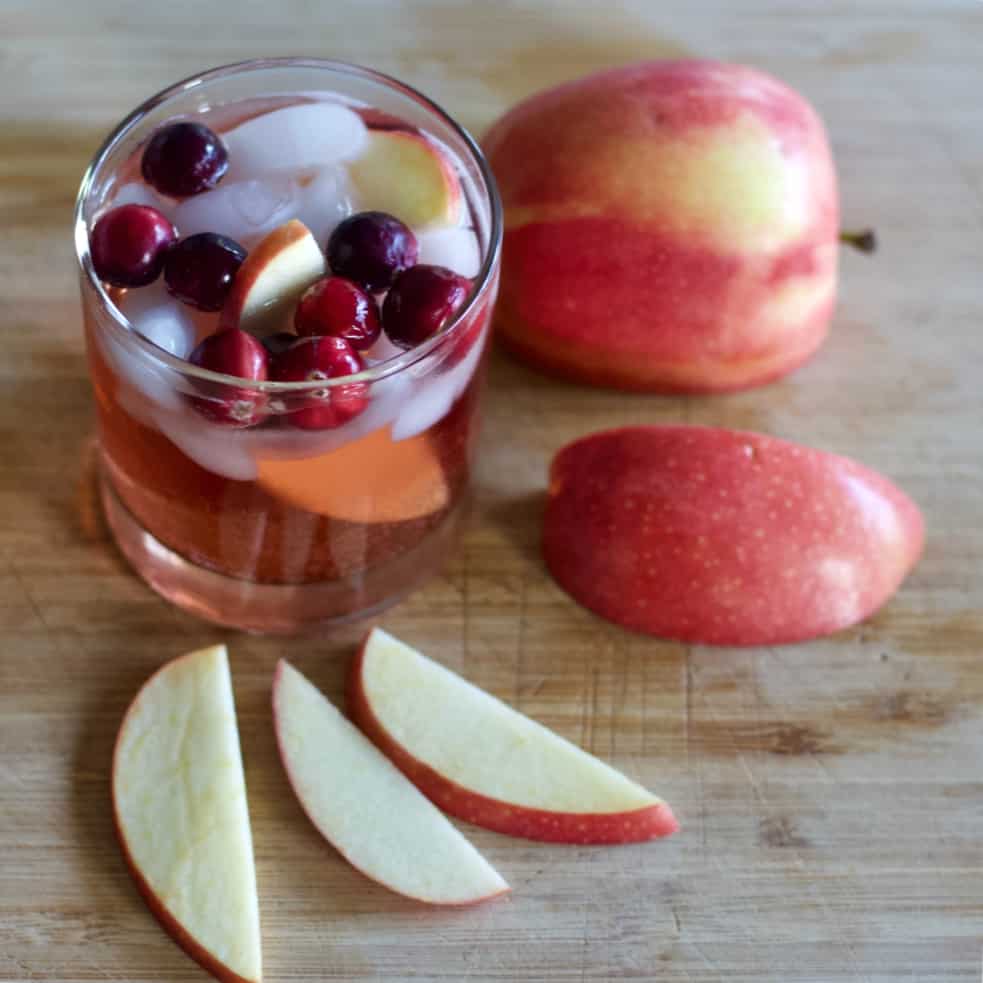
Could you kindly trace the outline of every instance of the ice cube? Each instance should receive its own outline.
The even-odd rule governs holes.
[[[124,409],[141,422],[147,422],[154,408],[175,408],[181,405],[177,386],[181,378],[151,354],[141,349],[129,338],[117,338],[109,329],[98,335],[104,353],[119,382],[118,399]]]
[[[209,471],[232,480],[243,481],[253,480],[257,474],[256,465],[247,443],[243,438],[247,431],[239,431],[210,423],[184,404],[174,410],[157,412],[154,417],[157,426],[164,435],[199,466]]]
[[[342,220],[354,212],[352,189],[349,182],[347,172],[340,167],[324,168],[304,187],[299,190],[295,216],[306,225],[323,248],[334,229]]]
[[[295,186],[288,176],[271,175],[265,179],[223,183],[213,190],[186,199],[174,210],[173,219],[180,235],[184,237],[204,232],[214,232],[228,237],[247,247],[276,227],[286,222],[293,216],[297,197]]]
[[[417,235],[419,247],[419,263],[443,266],[467,278],[474,278],[479,272],[481,265],[481,254],[474,229],[452,226],[421,231]]]
[[[365,360],[370,365],[375,365],[394,358],[404,354],[405,350],[393,344],[384,333],[381,333],[377,340],[365,353]]]
[[[129,204],[148,205],[166,213],[168,209],[168,203],[158,196],[152,188],[140,181],[131,181],[119,188],[108,203],[113,207]]]
[[[187,358],[194,346],[197,332],[195,324],[186,307],[168,294],[161,279],[150,286],[128,290],[119,301],[119,307],[137,333],[176,357]]]
[[[417,380],[414,392],[400,410],[392,429],[392,439],[398,441],[413,437],[423,432],[443,418],[471,381],[482,355],[483,345],[477,342],[463,360],[442,374]]]
[[[237,180],[256,177],[275,171],[299,172],[354,158],[362,152],[367,142],[366,128],[360,116],[349,108],[336,103],[315,102],[290,106],[250,119],[223,135],[229,154],[229,168],[227,179]]]

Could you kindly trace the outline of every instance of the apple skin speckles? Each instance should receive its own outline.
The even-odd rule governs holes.
[[[544,559],[555,580],[576,600],[594,612],[632,630],[685,641],[726,645],[785,644],[829,634],[865,619],[888,600],[917,561],[923,545],[923,521],[917,506],[886,478],[852,460],[759,434],[712,427],[627,427],[591,435],[563,447],[552,462],[543,535]]]

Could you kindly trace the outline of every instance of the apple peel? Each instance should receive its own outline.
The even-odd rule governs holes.
[[[677,426],[638,426],[596,433],[563,447],[552,462],[542,544],[545,563],[558,584],[585,608],[631,630],[682,641],[737,646],[791,643],[829,634],[864,620],[888,600],[917,561],[923,545],[923,519],[916,505],[887,479],[853,460],[760,434],[716,428]]]

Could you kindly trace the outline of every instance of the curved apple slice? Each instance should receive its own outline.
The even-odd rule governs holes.
[[[125,859],[148,906],[174,940],[204,968],[226,983],[258,983],[261,978],[261,947],[256,881],[245,785],[226,647],[217,646],[188,654],[165,665],[140,690],[124,717],[114,752],[112,779],[114,819]]]
[[[304,291],[327,271],[324,254],[308,228],[300,220],[293,219],[271,231],[249,253],[239,269],[220,316],[220,328],[237,327],[257,336],[264,336],[282,329]]]
[[[273,688],[273,712],[280,754],[291,784],[303,808],[319,832],[358,870],[394,892],[434,905],[465,905],[487,900],[509,890],[507,883],[468,841],[399,771],[396,767],[299,672],[280,659]]]
[[[552,461],[542,540],[545,563],[558,584],[586,609],[632,630],[685,641],[726,645],[768,645],[790,643],[832,633],[864,619],[888,600],[918,559],[923,544],[923,521],[917,506],[889,480],[852,460],[761,434],[716,428],[677,426],[633,426],[597,433],[565,445]]]
[[[446,507],[449,501],[449,491],[439,456],[426,434],[395,442],[387,425],[359,439],[317,456],[297,459],[264,458],[257,461],[257,480],[265,490],[293,506],[338,520],[362,523],[400,522],[428,516]]]
[[[413,228],[435,224],[457,224],[461,210],[462,196],[461,185],[452,165],[440,149],[420,134],[397,130],[370,130],[366,151],[348,165],[360,209],[388,212]]]
[[[601,761],[379,629],[372,630],[351,667],[348,690],[349,713],[358,725],[428,797],[450,815],[499,832],[539,840],[579,844],[637,842],[671,834],[679,828],[668,804]]]

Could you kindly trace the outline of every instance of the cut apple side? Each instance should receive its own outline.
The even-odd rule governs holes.
[[[449,492],[439,458],[426,435],[393,443],[389,426],[316,457],[290,460],[266,459],[258,461],[258,481],[267,491],[294,506],[339,520],[362,523],[397,522],[425,517],[445,508],[449,500]]]
[[[462,196],[460,182],[452,166],[438,147],[419,134],[402,131],[370,131],[365,153],[348,165],[361,210],[387,211],[414,228],[434,224],[456,224],[460,215]]]
[[[123,853],[148,906],[171,936],[204,968],[226,983],[255,983],[261,979],[261,947],[256,881],[245,785],[227,655],[223,645],[188,654],[165,665],[142,688],[124,716],[114,754],[112,780],[114,818]]]
[[[278,664],[273,690],[274,720],[281,758],[292,786],[302,806],[319,832],[358,870],[392,891],[427,903],[439,905],[468,905],[508,892],[508,884],[457,829],[402,775],[396,767],[299,672],[282,659]]]
[[[239,270],[220,317],[220,328],[238,327],[260,338],[283,328],[304,290],[326,273],[326,262],[321,248],[308,228],[300,221],[293,219],[278,227],[265,236],[248,255]]]
[[[662,800],[601,761],[379,629],[371,631],[354,662],[348,686],[349,713],[358,725],[429,798],[451,815],[498,832],[538,840],[579,844],[636,842],[671,834],[679,828],[670,807]]]

